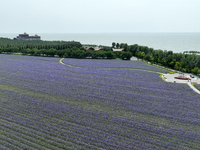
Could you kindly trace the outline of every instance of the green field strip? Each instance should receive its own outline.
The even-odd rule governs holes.
[[[23,144],[18,142],[18,140],[14,140],[14,139],[7,136],[3,134],[1,134],[0,137],[0,144],[2,144],[4,146],[9,148],[13,150],[20,150],[23,148],[21,146],[25,145]]]
[[[76,141],[76,144],[83,145],[83,144],[87,146],[88,147],[89,146],[91,148],[92,147],[94,149],[98,149],[98,147],[96,147],[93,145],[89,145],[87,143],[83,143],[83,140],[82,142],[82,143],[81,143],[77,141],[76,140],[75,138],[74,141]],[[84,137],[86,136],[82,136],[85,134],[80,134],[80,135],[73,132],[67,130],[68,133],[70,134],[71,133],[75,135],[78,135],[79,139],[81,135],[82,139],[86,138]],[[54,143],[50,141],[47,143],[50,143],[52,145],[56,145],[62,147],[64,149],[65,149],[64,146],[62,146],[54,142]],[[57,132],[59,135],[60,131],[61,133],[65,132],[66,134],[66,130],[60,129],[59,127],[59,131]],[[40,140],[40,141],[42,141],[45,140],[38,137],[35,137],[36,138]],[[61,136],[55,135],[54,136],[54,137],[61,138]],[[35,136],[31,134],[26,133],[30,136],[34,136],[33,137]],[[45,136],[45,138],[50,139],[48,138],[52,138],[51,137]],[[59,143],[62,141],[57,140],[59,141],[55,141]],[[57,128],[53,129],[52,130],[56,131]],[[64,142],[66,143],[61,143],[65,145],[68,143]],[[40,145],[42,145],[44,144],[41,144],[41,142],[40,142]],[[44,130],[40,130],[43,131],[44,133]],[[12,130],[14,130],[13,128]],[[52,136],[52,134],[50,135]]]
[[[16,133],[14,132],[8,132],[8,129],[6,128],[0,127],[0,129],[1,136],[2,136],[6,137],[5,136],[7,137],[3,139],[7,139],[7,138],[11,140],[12,140],[11,145],[16,146],[20,149],[23,149],[21,148],[26,149],[24,148],[29,149],[36,149],[31,146],[27,145],[26,141],[28,140],[24,139],[16,140],[16,138],[12,138],[12,135]],[[17,135],[17,138],[21,137],[19,136],[20,134],[16,134],[15,137]],[[23,140],[23,142],[18,142],[21,140]],[[9,135],[9,137],[7,136],[5,135]],[[0,143],[1,144],[3,145],[3,143]],[[3,128],[3,131],[1,131],[2,130]]]
[[[33,143],[38,140],[34,139],[33,141],[28,140],[30,139],[24,138],[22,139],[18,137],[22,137],[24,136],[19,134],[21,133],[14,133],[17,135],[13,135],[15,134],[11,132],[8,132],[9,130],[5,128],[4,129],[2,132],[0,129],[0,134],[5,136],[18,142],[18,143],[22,143],[23,144],[34,148],[44,150],[49,148],[43,146],[39,144]],[[38,142],[40,143],[39,140]],[[14,144],[13,142],[12,144]]]
[[[55,118],[51,119],[51,124],[55,123],[55,126],[57,122],[63,120],[61,121],[65,121],[66,123],[66,119],[58,119]],[[12,115],[13,113],[17,115],[15,116],[19,116],[20,114],[16,112],[12,112],[12,110],[9,115]],[[62,128],[63,129],[63,126],[58,126],[60,130]],[[27,115],[22,114],[23,118]],[[79,124],[77,124],[73,123],[73,126],[77,125],[76,126]],[[95,128],[90,128],[90,130],[94,129]],[[67,128],[68,131],[70,129],[68,128]],[[66,128],[65,126],[64,129],[67,129]],[[97,132],[97,130],[94,131]],[[10,110],[5,110],[8,111]],[[86,127],[85,125],[84,127]],[[69,123],[69,122],[68,121],[68,123]],[[71,122],[70,121],[70,123],[71,123]],[[80,126],[80,123],[79,125]],[[88,127],[87,126],[87,128],[88,128]],[[102,131],[101,130],[101,132],[102,132]]]
[[[38,139],[41,139],[48,142],[49,140],[57,142],[61,144],[67,145],[69,146],[69,147],[68,147],[64,146],[65,147],[61,146],[65,149],[68,148],[66,149],[71,149],[69,148],[71,146],[74,146],[73,143],[71,143],[66,141],[67,139],[65,140],[59,139],[59,136],[52,136],[52,133],[50,136],[49,134],[45,132],[46,133],[41,133],[44,132],[42,129],[37,129],[36,131],[36,128],[31,126],[24,126],[20,124],[13,122],[15,121],[4,120],[0,119],[1,123],[9,124],[15,126],[15,128],[11,128],[5,125],[1,125],[4,126],[6,128],[8,128],[16,132],[17,132],[17,127],[24,130],[24,134],[25,133],[30,136],[33,136]],[[40,131],[42,132],[39,132]]]
[[[2,146],[9,148],[7,149],[15,150],[19,150],[21,149],[17,146],[15,146],[18,145],[18,144],[15,145],[15,143],[16,143],[18,142],[14,140],[7,137],[3,135],[0,135],[0,144],[4,145]]]
[[[42,146],[46,149],[46,148],[51,149],[68,149],[68,148],[62,145],[62,147],[60,144],[56,143],[53,141],[48,140],[39,136],[37,136],[33,134],[23,131],[20,131],[20,134],[16,129],[3,125],[1,125],[0,130],[3,130],[1,131],[6,132],[10,134],[10,135],[14,135],[18,137],[19,138],[20,138],[21,141],[20,141],[22,144],[21,140],[22,141],[27,141],[29,144],[29,142],[34,143],[37,145]],[[31,145],[33,147],[34,147],[32,143]],[[37,148],[36,146],[35,148]]]
[[[51,133],[51,134],[48,134],[49,133],[42,130],[41,129],[37,131],[41,131],[42,132],[42,131],[45,132],[46,135],[45,138],[47,138],[47,139],[52,139],[52,140],[57,138],[57,140],[54,140],[59,143],[56,143],[52,141],[53,142],[49,141],[50,144],[52,144],[52,145],[57,145],[63,148],[63,149],[70,149],[69,147],[66,147],[65,145],[74,146],[74,143],[69,143],[69,142],[65,141],[63,143],[61,143],[61,141],[60,141],[61,139],[58,139],[62,137]],[[36,128],[34,126],[28,126],[28,128],[31,128],[32,129],[32,128]],[[68,140],[67,138],[64,137],[66,140]],[[34,136],[35,135],[29,134],[31,136],[31,135]],[[22,127],[26,128],[23,125]],[[73,141],[69,139],[70,141]],[[42,136],[44,136],[44,134]],[[40,137],[39,139],[41,139]],[[59,144],[60,142],[61,144]],[[61,144],[63,144],[62,146]],[[79,143],[79,144],[81,144]],[[18,124],[19,125],[19,124]],[[44,140],[44,139],[43,139]]]
[[[3,146],[7,144],[6,143],[5,141],[1,141],[1,137],[0,139],[0,149],[3,150],[11,150],[11,149],[5,146]],[[4,142],[4,145],[3,144]]]
[[[50,136],[45,136],[45,138],[52,138],[52,136],[58,138],[62,138],[62,139],[64,138],[65,140],[69,140],[72,141],[72,140],[66,138],[67,137],[58,136],[61,131],[63,132],[63,130],[60,130],[56,133],[58,133],[57,135],[52,133],[47,132],[49,131],[45,132],[44,130],[35,128],[34,126],[29,125],[28,128],[34,128],[39,131],[44,132]],[[87,148],[88,146],[90,147],[92,146],[87,144],[88,143],[80,143],[78,140],[77,142],[75,138],[73,141],[74,143],[69,143],[66,141],[63,143],[62,144],[64,145],[69,144],[67,145],[72,146],[74,144],[82,145],[82,146],[84,145],[85,147],[85,144]],[[50,141],[48,142],[54,145],[57,145],[63,148],[65,147],[66,149],[66,147],[54,142],[50,142]],[[93,146],[92,145],[93,149],[98,149],[98,147],[95,147]],[[72,132],[68,131],[68,133],[72,133],[75,134]],[[10,119],[5,119],[9,122],[8,123],[10,122],[8,120]],[[57,128],[56,127],[54,131],[56,131]],[[15,123],[16,122],[12,121],[13,122]],[[24,127],[23,124],[22,127]],[[51,127],[50,125],[49,128]],[[61,142],[60,140],[59,143]],[[43,125],[42,123],[41,125]],[[69,149],[68,147],[67,149]],[[42,129],[42,126],[41,127]],[[84,136],[83,137],[84,139]]]

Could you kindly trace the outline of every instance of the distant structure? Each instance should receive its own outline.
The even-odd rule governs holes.
[[[17,40],[24,41],[40,41],[41,39],[41,37],[36,34],[35,36],[29,36],[29,33],[28,35],[25,31],[24,34],[19,34],[19,36],[17,36]]]
[[[114,49],[114,48],[111,50],[116,51],[123,51],[124,49],[125,48],[118,49]]]
[[[87,47],[86,50],[93,50],[98,51],[103,49],[100,47]]]

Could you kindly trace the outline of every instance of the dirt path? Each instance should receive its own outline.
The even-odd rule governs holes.
[[[66,65],[70,67],[81,68],[79,67],[78,67],[64,63],[61,61],[65,58],[63,58],[59,60],[59,64],[60,63],[64,65]]]
[[[60,63],[64,65],[66,65],[61,61],[65,58],[63,58],[59,60],[59,64]]]

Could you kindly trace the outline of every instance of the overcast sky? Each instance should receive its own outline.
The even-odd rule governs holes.
[[[126,32],[200,32],[200,0],[0,0],[0,33],[22,33],[26,31],[28,33],[95,33]]]

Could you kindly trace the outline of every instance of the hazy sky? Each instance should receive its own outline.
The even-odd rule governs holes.
[[[32,33],[96,33],[119,32],[200,32],[200,0],[0,0],[0,33],[21,33],[25,32]]]

